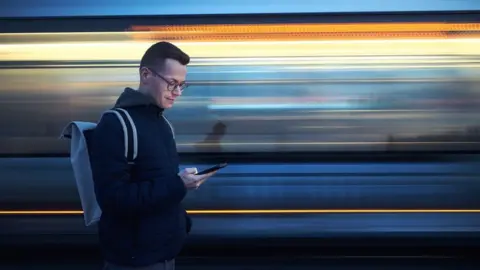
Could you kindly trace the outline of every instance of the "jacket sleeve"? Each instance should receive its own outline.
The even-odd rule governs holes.
[[[91,145],[92,146],[90,156],[96,196],[97,201],[100,207],[105,214],[125,217],[135,217],[156,214],[164,208],[181,202],[185,196],[187,192],[183,182],[179,176],[174,174],[163,177],[140,182],[132,181],[127,160],[124,154],[125,149],[124,144],[123,129],[117,117],[112,114],[105,114],[98,124],[93,133]]]

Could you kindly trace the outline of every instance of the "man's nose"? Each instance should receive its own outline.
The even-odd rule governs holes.
[[[180,96],[182,95],[182,91],[180,87],[181,86],[177,86],[173,89],[172,94],[175,96]]]

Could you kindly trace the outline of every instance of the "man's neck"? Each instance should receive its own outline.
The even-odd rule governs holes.
[[[157,103],[155,98],[151,96],[150,92],[147,90],[141,87],[139,87],[137,91],[138,91],[143,94],[151,98],[159,108],[164,109],[161,105]]]

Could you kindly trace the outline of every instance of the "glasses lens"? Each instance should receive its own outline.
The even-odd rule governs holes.
[[[185,89],[184,85],[171,84],[173,85],[169,85],[168,87],[170,91],[173,91],[177,90],[177,91],[181,92]]]

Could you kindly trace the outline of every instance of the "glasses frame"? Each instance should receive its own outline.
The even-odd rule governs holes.
[[[165,77],[160,74],[154,69],[150,67],[146,67],[154,76],[158,77],[164,81],[166,84],[167,82],[167,90],[170,90],[168,91],[172,92],[175,90],[179,91],[179,93],[183,93],[183,92],[189,85],[185,82],[184,82],[180,84],[167,80]]]

